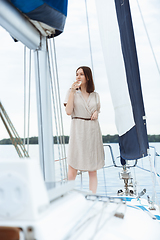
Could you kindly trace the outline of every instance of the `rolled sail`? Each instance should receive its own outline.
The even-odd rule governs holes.
[[[15,7],[17,8],[28,17],[33,20],[43,23],[55,29],[55,33],[54,36],[56,36],[63,32],[64,27],[66,19],[67,13],[68,0],[20,0],[10,0]]]
[[[96,5],[100,32],[102,45],[109,84],[113,104],[115,112],[115,120],[119,136],[120,154],[123,159],[131,160],[140,158],[147,155],[148,143],[145,114],[141,86],[139,69],[136,48],[133,29],[130,8],[128,0],[108,0],[96,0]]]

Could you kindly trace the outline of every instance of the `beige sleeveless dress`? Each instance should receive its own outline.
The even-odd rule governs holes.
[[[75,169],[85,171],[92,171],[100,169],[104,166],[104,151],[103,147],[102,136],[98,120],[90,120],[78,119],[82,118],[89,119],[96,109],[99,113],[100,107],[100,101],[98,93],[94,92],[90,93],[89,98],[88,96],[87,102],[84,98],[80,90],[77,90],[74,95],[74,109],[71,116],[72,119],[70,132],[69,145],[67,159],[69,165]],[[70,91],[70,89],[67,93],[64,103],[64,105],[67,103]]]

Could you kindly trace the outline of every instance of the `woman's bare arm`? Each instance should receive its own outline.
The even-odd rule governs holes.
[[[76,91],[76,89],[78,86],[78,85],[77,81],[73,83],[71,89],[67,104],[66,105],[66,110],[65,108],[67,115],[71,115],[73,111],[74,105],[74,95]]]
[[[74,94],[76,90],[71,88],[70,94],[68,100],[68,101],[66,105],[65,112],[66,110],[67,115],[71,115],[73,111],[74,103],[73,105],[74,99]]]

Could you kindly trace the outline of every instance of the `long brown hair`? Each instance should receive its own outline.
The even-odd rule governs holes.
[[[95,88],[93,80],[92,72],[90,68],[86,66],[82,66],[77,68],[76,73],[79,69],[83,69],[84,74],[86,79],[86,85],[87,83],[86,90],[88,93],[94,92]]]

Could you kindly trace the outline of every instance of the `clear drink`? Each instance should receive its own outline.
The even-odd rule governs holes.
[[[78,86],[80,86],[82,82],[81,80],[78,80],[77,84],[78,82]]]

